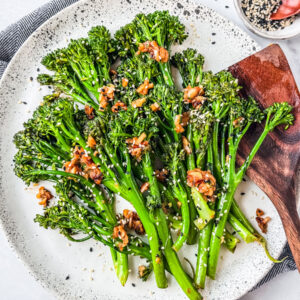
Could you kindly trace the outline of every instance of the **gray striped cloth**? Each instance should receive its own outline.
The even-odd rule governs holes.
[[[54,0],[39,8],[30,14],[24,17],[16,23],[10,26],[5,30],[0,33],[0,79],[9,62],[18,49],[31,34],[33,32],[48,19],[66,7],[78,1],[79,0]],[[286,245],[283,252],[279,258],[288,257],[282,264],[275,264],[269,272],[252,290],[256,289],[276,276],[277,274],[297,269],[291,253],[290,248]]]

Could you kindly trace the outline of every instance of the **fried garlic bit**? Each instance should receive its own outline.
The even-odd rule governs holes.
[[[122,250],[123,252],[124,247],[128,246],[129,240],[127,233],[122,225],[119,225],[114,227],[112,238],[115,239],[119,238],[120,239],[122,240],[122,243],[119,243],[118,246],[121,252]]]
[[[131,106],[135,108],[137,108],[141,107],[145,104],[146,100],[146,98],[141,98],[137,99],[131,102]]]
[[[147,53],[146,52],[150,54],[150,57],[158,62],[162,62],[164,63],[168,61],[169,59],[169,55],[168,51],[164,48],[159,46],[158,45],[156,41],[146,41],[146,42],[139,44],[139,46],[137,54],[143,53]]]
[[[186,112],[181,115],[176,115],[175,117],[174,124],[175,126],[175,130],[177,133],[181,133],[185,131],[184,127],[186,127],[189,121],[189,112]]]
[[[90,120],[94,118],[95,117],[94,112],[94,108],[88,105],[85,105],[85,114],[86,114],[88,119]]]
[[[258,216],[256,218],[256,223],[257,221],[258,225],[263,233],[267,233],[268,222],[272,219],[269,217],[265,217],[265,218]]]
[[[122,78],[122,87],[124,87],[124,88],[128,86],[129,80],[126,78]]]
[[[88,177],[94,181],[97,185],[100,185],[102,181],[103,177],[103,175],[101,171],[98,166],[94,163],[91,157],[86,154],[84,154],[81,158],[81,162],[84,166],[85,164],[84,172],[86,175]]]
[[[146,270],[147,272],[147,267],[143,265],[140,265],[138,268],[138,272],[139,278],[143,278],[145,275]]]
[[[73,152],[72,158],[71,161],[66,162],[64,165],[63,169],[67,172],[73,174],[77,174],[82,175],[83,172],[82,171],[80,161],[82,155],[86,153],[85,152],[83,148],[76,146]]]
[[[140,162],[142,158],[142,155],[150,149],[150,146],[148,141],[144,141],[145,137],[146,139],[146,135],[147,134],[143,133],[138,137],[135,137],[126,139],[126,144],[127,142],[129,152],[132,156],[136,158],[138,162]]]
[[[151,84],[147,78],[146,80],[145,78],[144,83],[141,84],[136,90],[139,94],[143,95],[147,95],[149,90],[150,89],[154,88],[154,84],[152,82]]]
[[[203,171],[200,169],[196,168],[193,170],[191,170],[187,172],[187,184],[191,187],[196,187],[199,192],[208,197],[212,197],[216,189],[216,180],[209,170],[207,171]]]
[[[145,233],[144,227],[143,226],[141,222],[139,217],[136,212],[126,209],[124,209],[123,212],[122,225],[127,228],[131,230],[134,230],[137,234],[142,235]]]
[[[50,191],[45,188],[46,187],[41,186],[39,189],[39,191],[37,195],[36,196],[37,199],[41,199],[40,200],[39,204],[45,206],[43,207],[47,207],[49,202],[53,197],[53,196]]]
[[[163,182],[166,180],[168,174],[168,170],[163,168],[162,170],[155,170],[155,175],[158,181]]]
[[[233,125],[234,127],[238,127],[243,123],[244,119],[243,117],[240,117],[238,118],[233,121]]]
[[[169,211],[171,207],[170,207],[168,203],[162,203],[162,209],[164,213],[165,214],[167,215],[171,212]]]
[[[118,74],[116,70],[112,69],[110,69],[109,72],[111,75],[116,76]]]
[[[154,112],[161,110],[160,109],[160,107],[158,103],[156,102],[150,105],[150,109]]]
[[[150,183],[148,182],[146,182],[142,184],[140,189],[141,193],[143,193],[149,189],[150,185]]]
[[[96,184],[100,185],[103,178],[103,175],[101,171],[98,166],[94,163],[91,157],[87,155],[83,148],[81,147],[76,146],[73,152],[73,156],[71,160],[65,163],[63,168],[66,172],[83,176],[83,177],[92,179]],[[84,166],[84,170],[83,171],[82,166]]]
[[[184,102],[192,104],[193,108],[196,109],[200,109],[205,100],[203,87],[200,86],[192,87],[189,85],[184,89]]]
[[[87,141],[87,145],[91,148],[94,149],[96,145],[96,143],[95,139],[91,136],[89,136]]]
[[[271,219],[272,218],[268,217],[263,218],[262,216],[265,214],[264,211],[258,208],[257,207],[256,214],[256,220],[258,224],[258,225],[263,233],[267,233],[267,227],[268,223]]]
[[[264,211],[259,208],[257,208],[256,212],[256,216],[259,217],[263,216],[264,215]]]
[[[192,153],[192,149],[191,149],[189,140],[184,136],[182,136],[182,140],[183,148],[186,154],[189,155]]]
[[[174,123],[175,127],[175,131],[178,133],[180,133],[184,132],[184,129],[182,125],[181,126],[181,121],[182,115],[176,115],[175,118]]]
[[[126,111],[127,109],[127,108],[126,104],[120,101],[117,102],[112,106],[111,111],[114,113],[116,113],[120,111],[121,109]]]
[[[109,85],[101,87],[98,91],[100,92],[99,103],[100,103],[99,108],[100,111],[104,111],[108,104],[108,101],[114,99],[114,95],[115,87],[113,84],[109,84]]]

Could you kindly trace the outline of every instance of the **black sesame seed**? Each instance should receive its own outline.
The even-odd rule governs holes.
[[[132,283],[132,286],[135,287],[136,287],[135,283]]]
[[[91,246],[89,250],[91,252],[93,252],[93,248]]]
[[[70,276],[68,274],[65,279],[65,280],[69,280],[70,278]]]
[[[241,195],[245,195],[245,193],[243,192],[241,192]]]
[[[33,77],[30,77],[30,81],[33,81]]]
[[[214,41],[210,43],[213,44],[213,45],[217,43]]]

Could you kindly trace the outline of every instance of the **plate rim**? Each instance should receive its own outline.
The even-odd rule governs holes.
[[[35,36],[40,34],[45,35],[45,33],[41,32],[52,20],[58,17],[63,18],[64,14],[68,13],[78,7],[82,6],[88,2],[95,2],[95,0],[81,0],[71,4],[55,14],[48,19],[35,30],[24,42],[16,52],[8,64],[1,77],[0,82],[0,91],[4,87],[4,82],[15,62],[22,53],[23,49],[29,44],[30,44]],[[4,220],[0,217],[0,230],[3,232],[6,239],[7,240],[11,250],[17,258],[22,264],[33,279],[37,282],[52,295],[57,298],[62,299],[63,295],[58,294],[54,289],[43,280],[39,280],[38,276],[17,246],[11,235],[5,226]],[[193,0],[189,3],[196,6],[209,11],[219,18],[225,21],[251,40],[255,46],[256,50],[252,52],[254,53],[262,49],[260,44],[255,40],[245,31],[231,20],[226,18],[215,10],[197,0]],[[257,280],[256,284],[257,284],[264,278],[274,265],[274,264],[269,268],[267,268],[263,274]],[[239,295],[240,298],[248,293],[257,285],[254,285]],[[284,248],[286,243],[286,241],[281,248],[281,253]],[[298,204],[300,208],[300,200]]]

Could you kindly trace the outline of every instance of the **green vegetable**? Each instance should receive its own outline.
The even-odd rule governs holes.
[[[42,63],[51,73],[37,76],[41,85],[51,85],[55,93],[44,97],[43,101],[24,125],[24,129],[15,134],[14,141],[17,151],[14,160],[14,173],[28,185],[46,180],[53,183],[59,198],[58,202],[44,208],[43,213],[37,214],[35,221],[45,228],[56,229],[73,242],[83,242],[92,238],[110,247],[115,272],[121,284],[125,285],[129,274],[128,254],[146,258],[148,266],[141,269],[139,275],[142,280],[147,280],[153,270],[157,286],[165,289],[168,285],[166,271],[172,274],[188,298],[194,300],[203,299],[196,288],[204,288],[206,276],[215,277],[220,248],[222,243],[233,253],[240,240],[226,229],[230,225],[243,241],[261,243],[271,261],[277,262],[268,252],[265,239],[255,230],[233,198],[237,187],[267,134],[279,125],[293,125],[292,107],[285,103],[275,103],[263,112],[253,98],[244,99],[238,94],[241,88],[236,80],[230,73],[223,71],[216,74],[203,70],[204,57],[195,50],[189,48],[170,57],[173,45],[184,41],[187,36],[184,25],[167,11],[157,11],[148,15],[138,14],[132,22],[119,29],[113,38],[104,26],[93,27],[86,37],[73,40],[64,48],[55,50],[43,58]],[[241,168],[236,168],[236,156],[240,141],[251,126],[266,120],[263,132]],[[177,254],[186,245],[194,244],[198,240],[197,264],[192,279],[184,270]],[[134,207],[133,217],[117,216],[114,207],[116,194],[121,196]],[[170,62],[178,69],[182,79],[184,90],[180,90],[174,85]],[[205,177],[190,179],[190,172],[194,170]],[[172,229],[177,230],[177,236],[173,241]],[[139,236],[144,230],[146,234],[142,241]],[[200,184],[210,190],[201,189]]]

